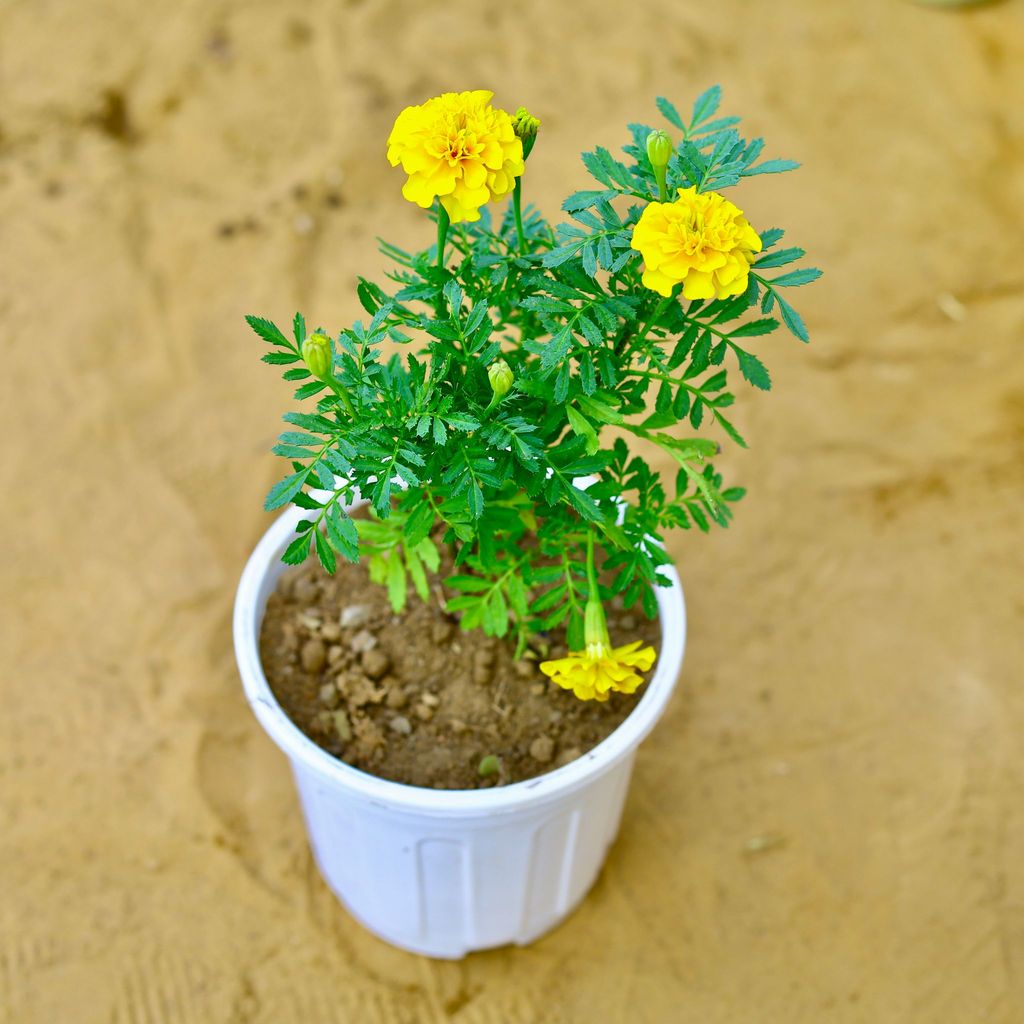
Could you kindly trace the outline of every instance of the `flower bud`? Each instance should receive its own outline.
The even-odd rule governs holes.
[[[314,376],[322,379],[330,376],[332,367],[333,357],[330,339],[321,332],[315,332],[306,338],[301,347],[301,353],[307,367]]]
[[[672,155],[674,147],[671,138],[666,131],[659,129],[650,132],[647,138],[646,146],[649,159],[654,168],[667,166]]]
[[[530,114],[526,108],[521,106],[517,110],[513,118],[513,127],[516,135],[522,140],[524,160],[528,156],[534,145],[541,121]]]
[[[511,390],[514,379],[514,373],[506,361],[502,359],[497,359],[488,366],[487,373],[495,400],[500,400]]]
[[[647,153],[653,169],[658,188],[659,200],[664,203],[667,199],[666,170],[674,149],[671,137],[663,130],[657,129],[649,133],[646,144]]]

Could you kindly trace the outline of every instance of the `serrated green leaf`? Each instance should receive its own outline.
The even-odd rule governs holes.
[[[264,502],[264,511],[273,511],[288,503],[297,492],[302,489],[309,475],[309,470],[305,469],[292,474],[280,481],[271,488]]]
[[[287,348],[291,347],[290,343],[275,324],[271,321],[261,317],[247,315],[245,319],[249,325],[259,337],[271,344]]]
[[[675,127],[684,132],[686,131],[686,126],[676,108],[670,101],[663,97],[657,97],[656,102],[659,111],[666,120]]]
[[[736,346],[734,350],[737,356],[742,375],[753,386],[762,390],[771,390],[771,380],[768,370],[757,356]]]
[[[390,604],[395,614],[403,610],[407,600],[406,567],[397,551],[393,551],[387,561],[386,587]]]
[[[282,561],[290,565],[298,565],[303,563],[306,559],[309,552],[313,530],[308,530],[295,538],[289,545],[282,556]]]

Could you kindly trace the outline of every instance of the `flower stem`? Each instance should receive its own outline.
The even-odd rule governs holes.
[[[436,264],[439,269],[444,266],[444,258],[445,248],[448,231],[450,224],[450,218],[443,204],[438,199],[437,212],[437,247]]]
[[[667,170],[666,166],[654,165],[654,172],[658,188],[658,195],[659,201],[663,203],[667,201],[668,196],[666,180]]]
[[[588,597],[594,597],[598,592],[598,587],[596,575],[596,570],[594,558],[594,531],[591,529],[587,529],[587,565]]]
[[[518,177],[516,180],[513,193],[513,206],[518,247],[520,255],[525,254],[526,248],[524,227],[523,222],[521,205],[522,199],[522,178]]]

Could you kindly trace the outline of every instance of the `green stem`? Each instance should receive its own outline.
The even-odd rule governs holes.
[[[665,203],[668,197],[666,178],[667,174],[667,167],[659,164],[653,167],[654,173],[658,187],[659,202]]]
[[[522,201],[522,178],[518,177],[516,180],[513,193],[513,207],[519,254],[525,254],[526,248],[524,227],[523,222],[521,205]]]
[[[598,594],[598,588],[594,558],[594,531],[588,528],[587,535],[587,566],[588,598]]]
[[[356,419],[356,412],[350,397],[345,389],[332,377],[328,378],[323,378],[342,401],[345,407],[347,412],[352,419]]]
[[[450,224],[450,218],[443,204],[438,199],[437,210],[437,247],[436,264],[439,269],[444,267],[444,258],[445,248],[448,231]]]

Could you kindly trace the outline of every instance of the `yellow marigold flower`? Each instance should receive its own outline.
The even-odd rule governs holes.
[[[403,197],[425,209],[438,197],[453,223],[479,220],[479,208],[490,200],[499,200],[513,191],[516,179],[524,171],[523,142],[515,133],[512,117],[505,111],[491,106],[492,91],[478,90],[461,93],[446,93],[417,106],[408,107],[398,116],[388,141],[388,159],[392,166],[400,164],[409,177],[403,187]]]
[[[607,650],[602,655],[594,656],[587,652],[571,653],[566,657],[541,663],[540,669],[562,688],[572,690],[578,698],[585,700],[593,699],[607,701],[610,690],[615,690],[625,693],[633,693],[644,680],[637,670],[646,672],[653,664],[656,656],[653,647],[640,648],[642,641],[636,641],[621,647]]]
[[[763,249],[761,239],[735,205],[717,193],[698,193],[695,187],[677,189],[680,197],[671,203],[651,202],[644,210],[633,232],[631,247],[641,252],[645,265],[642,281],[645,286],[667,297],[676,284],[683,283],[682,295],[687,299],[717,299],[740,294],[747,289],[749,270],[755,254]]]
[[[563,688],[572,690],[579,699],[606,701],[611,690],[632,694],[644,680],[640,673],[649,670],[655,661],[656,653],[650,646],[641,649],[641,640],[612,649],[603,610],[595,594],[588,600],[585,617],[585,633],[586,649],[581,652],[571,652],[567,657],[543,662],[539,666],[542,672]]]

